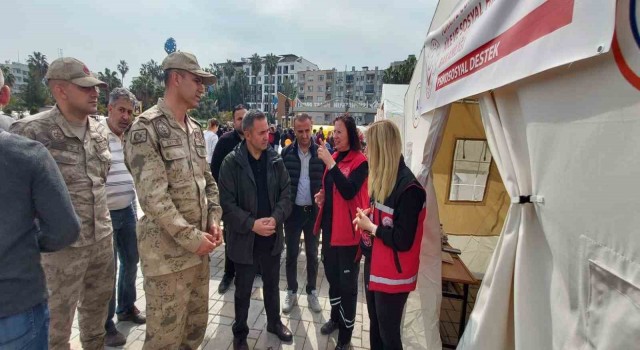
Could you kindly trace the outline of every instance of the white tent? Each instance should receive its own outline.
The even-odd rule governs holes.
[[[440,25],[432,25],[405,100],[405,153],[411,167],[429,187],[429,169],[438,150],[451,102],[474,96],[479,101],[482,119],[490,150],[511,199],[511,206],[468,324],[458,349],[637,349],[640,342],[640,243],[638,237],[640,196],[634,195],[634,181],[640,177],[640,41],[637,0],[564,0],[500,1],[470,0],[460,2]],[[437,218],[437,207],[429,212],[426,237],[430,237]],[[431,210],[434,200],[431,196],[428,204]],[[432,272],[432,265],[423,269]]]
[[[382,88],[381,99],[376,116],[376,120],[388,119],[395,123],[399,129],[402,136],[404,132],[404,97],[407,91],[408,85],[404,84],[383,84]]]

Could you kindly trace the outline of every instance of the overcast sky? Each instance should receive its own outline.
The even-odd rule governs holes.
[[[386,68],[391,61],[404,60],[410,53],[418,55],[438,0],[174,0],[113,0],[103,1],[81,0],[2,0],[2,8],[0,44],[0,60],[23,61],[35,50],[45,54],[50,62],[59,56],[60,48],[65,56],[73,56],[85,62],[92,71],[115,70],[120,59],[128,61],[130,70],[124,81],[128,84],[132,76],[137,76],[140,64],[151,59],[161,61],[166,55],[163,48],[165,40],[170,37],[175,38],[179,50],[195,53],[201,66],[248,57],[257,51],[258,55],[291,53],[304,57],[324,69],[364,66]]]

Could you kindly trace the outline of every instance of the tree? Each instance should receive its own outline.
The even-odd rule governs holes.
[[[226,80],[226,85],[228,96],[228,102],[230,107],[232,105],[231,100],[231,94],[230,90],[231,80],[233,77],[235,72],[235,68],[232,61],[228,59],[222,68],[223,73]]]
[[[147,109],[155,103],[158,92],[157,86],[154,81],[153,78],[147,75],[142,75],[139,77],[134,78],[130,87],[130,90],[142,104],[143,109]]]
[[[262,68],[262,60],[258,54],[254,53],[250,58],[249,61],[250,59],[251,74],[256,77],[257,77],[259,73]]]
[[[16,79],[14,74],[11,71],[9,66],[0,66],[1,69],[4,77],[4,84],[10,86],[8,87],[13,87],[14,84]]]
[[[162,67],[155,61],[152,59],[147,62],[142,64],[140,70],[140,76],[147,76],[153,79],[156,83],[160,84],[163,83],[163,75],[164,73]]]
[[[25,103],[23,99],[18,96],[22,94],[12,94],[9,103],[3,108],[4,112],[8,115],[11,115],[14,111],[18,112],[18,113],[21,117],[23,113],[27,111],[27,108]]]
[[[47,61],[46,55],[39,52],[35,52],[31,55],[29,55],[27,62],[29,67],[30,73],[33,73],[33,77],[40,82],[45,76],[48,69],[49,65]]]
[[[251,73],[254,77],[254,83],[252,87],[252,96],[251,100],[257,103],[262,100],[259,98],[261,94],[258,90],[259,85],[257,83],[258,76],[262,68],[262,58],[255,52],[250,58]]]
[[[249,94],[249,79],[244,70],[240,70],[236,72],[234,82],[236,86],[237,84],[237,89],[239,93],[239,97],[241,98],[241,102],[239,103],[245,104],[247,95]]]
[[[129,67],[126,61],[121,59],[117,67],[117,68],[121,75],[121,84],[124,85],[124,77],[129,70]]]
[[[289,79],[285,79],[283,83],[283,94],[289,98],[289,99],[294,100],[297,96],[297,92],[298,92],[295,85]]]
[[[114,89],[122,86],[121,81],[117,76],[117,71],[112,71],[108,68],[105,68],[104,72],[98,72],[98,79],[99,79],[107,84],[107,88],[100,91],[100,95],[99,100],[102,105],[105,106],[108,104],[108,100],[110,92]]]
[[[409,55],[407,59],[403,61],[400,65],[391,66],[384,72],[383,79],[383,83],[388,84],[409,84],[410,81],[417,62],[415,55]]]
[[[218,113],[218,109],[217,100],[214,98],[209,96],[205,96],[200,102],[196,108],[189,111],[190,116],[194,118],[203,124],[206,124],[207,120],[217,115]]]
[[[264,63],[265,72],[269,75],[269,83],[270,85],[274,83],[273,75],[276,73],[277,65],[280,59],[279,57],[271,53],[265,56]],[[272,94],[274,89],[270,86],[268,86],[268,104],[271,105],[272,101]],[[267,109],[270,111],[272,108]]]
[[[49,67],[47,60],[45,55],[39,52],[34,52],[31,56],[30,54],[27,61],[29,68],[29,78],[27,78],[27,83],[22,95],[25,106],[30,112],[37,113],[40,107],[42,107],[46,104],[49,97],[48,93],[43,83],[43,80]]]
[[[41,79],[37,79],[34,75],[34,73],[29,72],[29,78],[27,78],[27,83],[22,95],[26,108],[33,114],[38,112],[39,108],[44,106],[47,101],[47,93]]]

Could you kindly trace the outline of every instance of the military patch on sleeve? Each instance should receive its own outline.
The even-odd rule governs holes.
[[[201,132],[199,131],[195,131],[193,132],[194,138],[194,143],[199,146],[205,146],[205,141],[203,136]]]
[[[55,125],[56,126],[52,126],[49,130],[49,134],[52,140],[57,142],[61,142],[65,140],[65,136],[62,130],[59,126]]]
[[[143,129],[139,130],[136,130],[132,132],[131,139],[132,144],[135,144],[142,143],[147,141],[147,130]]]
[[[164,118],[160,119],[156,120],[158,121],[154,121],[154,125],[156,129],[159,136],[163,138],[169,138],[171,134],[171,131],[169,126],[165,120],[163,120]]]

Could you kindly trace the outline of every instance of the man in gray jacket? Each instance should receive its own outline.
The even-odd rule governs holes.
[[[292,332],[280,321],[279,302],[279,264],[284,242],[283,231],[283,223],[290,213],[291,209],[290,179],[282,159],[269,145],[268,134],[269,130],[266,116],[260,110],[250,110],[243,119],[242,124],[245,139],[223,160],[218,181],[223,218],[227,232],[227,252],[234,263],[236,272],[235,285],[235,321],[233,325],[234,340],[233,349],[248,349],[246,338],[249,332],[247,322],[252,286],[256,271],[255,265],[259,266],[262,272],[264,301],[267,317],[267,331],[276,335],[283,341],[292,341]]]
[[[41,265],[40,253],[57,251],[68,246],[78,238],[80,230],[80,223],[77,218],[66,186],[53,158],[41,143],[0,130],[0,214],[0,286],[0,349],[48,349],[49,313],[47,303],[47,291],[43,269]]]

